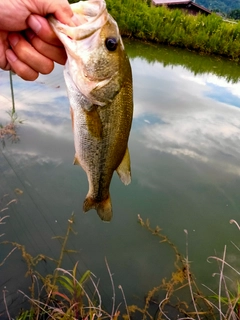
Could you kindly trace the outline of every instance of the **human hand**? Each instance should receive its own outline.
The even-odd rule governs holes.
[[[73,14],[67,0],[17,0],[2,4],[4,0],[0,0],[0,11],[3,16],[0,20],[0,68],[6,70],[12,70],[25,80],[35,80],[40,73],[46,74],[51,72],[54,66],[54,61],[64,65],[66,58],[66,53],[61,43],[55,35],[48,22],[44,16],[49,13],[55,14],[56,18],[62,22],[69,25],[74,25],[72,18]]]
[[[8,33],[7,38],[8,42],[5,44],[8,46],[5,51],[5,55],[3,55],[2,60],[5,57],[7,65],[6,64],[7,69],[11,69],[17,74],[25,80],[34,80],[38,77],[39,73],[46,74],[50,73],[54,67],[54,61],[64,65],[66,58],[66,53],[60,41],[56,37],[53,31],[45,18],[37,15],[30,15],[27,21],[29,28],[22,32],[12,32]]]

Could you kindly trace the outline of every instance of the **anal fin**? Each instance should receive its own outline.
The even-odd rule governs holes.
[[[81,166],[81,164],[76,154],[75,154],[73,162],[73,165],[77,165]]]
[[[127,146],[127,148],[125,154],[120,164],[116,170],[122,182],[126,185],[130,184],[131,180],[131,175],[130,160],[130,156],[129,151]]]

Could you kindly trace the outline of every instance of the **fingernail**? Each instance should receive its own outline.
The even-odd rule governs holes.
[[[68,18],[63,20],[63,19],[61,20],[59,19],[60,22],[71,27],[75,27],[79,25],[80,25],[80,21],[77,15],[75,13],[70,19]]]
[[[15,62],[17,59],[17,57],[12,50],[11,51],[10,49],[6,51],[6,56],[8,61],[11,62]]]
[[[74,14],[71,19],[75,26],[78,26],[80,23],[78,16],[75,14]]]
[[[11,34],[9,34],[8,39],[11,45],[12,46],[16,46],[19,40],[19,36],[17,34],[13,33]]]
[[[34,15],[31,15],[28,20],[28,24],[31,29],[37,34],[40,30],[42,26],[41,27],[41,23],[38,20]]]

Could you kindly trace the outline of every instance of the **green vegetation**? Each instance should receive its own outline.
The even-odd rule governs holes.
[[[10,121],[6,124],[4,125],[0,123],[0,142],[1,142],[3,147],[5,147],[6,141],[6,139],[8,139],[15,143],[19,141],[19,137],[17,133],[17,128],[18,124],[23,124],[24,121],[18,118],[18,116],[14,109],[13,108],[7,112],[10,118]]]
[[[11,121],[11,122],[5,125],[0,124],[0,140],[2,144],[2,145],[4,148],[6,143],[5,140],[6,138],[11,139],[11,141],[15,142],[19,141],[19,138],[17,134],[16,129],[15,123]]]
[[[59,319],[64,320],[87,319],[118,319],[119,314],[118,307],[115,306],[114,294],[115,290],[113,285],[112,311],[109,313],[103,310],[101,296],[98,289],[98,285],[95,281],[95,277],[88,269],[83,275],[79,275],[77,269],[78,263],[75,264],[72,271],[65,270],[61,267],[65,254],[70,254],[75,251],[67,249],[67,243],[70,233],[74,232],[73,228],[74,216],[72,215],[68,222],[67,230],[65,236],[54,237],[62,242],[61,251],[57,260],[47,256],[40,254],[34,257],[26,251],[25,246],[14,242],[2,241],[1,245],[12,245],[13,248],[3,262],[0,262],[0,267],[9,258],[11,253],[16,249],[20,250],[22,257],[26,264],[27,268],[26,277],[30,277],[31,285],[29,288],[29,294],[19,291],[23,296],[29,300],[30,305],[29,309],[21,311],[15,320],[32,320]],[[38,270],[38,266],[42,263],[46,263],[52,261],[56,267],[52,274],[43,275]],[[6,303],[5,302],[6,312],[10,320],[11,318]],[[5,215],[2,219],[0,215],[0,225],[6,219]],[[109,271],[109,275],[113,284],[112,277],[107,262],[106,263]],[[5,207],[10,206],[10,201]],[[0,210],[0,213],[5,210]]]
[[[156,319],[160,320],[167,319],[180,319],[203,320],[208,319],[215,320],[219,319],[226,320],[240,320],[240,289],[239,280],[240,272],[232,267],[226,260],[226,246],[225,246],[222,258],[212,256],[208,258],[209,262],[213,260],[217,262],[218,270],[215,276],[219,276],[219,284],[218,291],[214,291],[208,287],[203,285],[210,292],[209,296],[201,292],[191,271],[188,253],[188,231],[184,230],[186,237],[186,255],[184,256],[179,252],[177,248],[166,236],[162,234],[159,227],[152,228],[148,219],[145,223],[140,216],[138,217],[140,224],[160,240],[160,243],[166,243],[173,249],[175,256],[174,269],[170,279],[163,279],[160,285],[152,289],[147,295],[145,306],[142,310],[135,306],[128,307],[130,313],[136,310],[142,314],[142,319]],[[226,268],[230,268],[233,272],[233,279],[228,278],[224,273]],[[154,317],[150,314],[151,306],[153,302],[156,306]],[[238,224],[234,219],[229,222],[234,224],[240,229]],[[175,310],[175,316],[170,316],[170,310]],[[159,293],[164,291],[164,297],[160,299]]]
[[[229,14],[229,17],[232,19],[236,20],[240,20],[240,9],[234,9],[236,10],[232,10]]]
[[[165,7],[151,7],[148,0],[106,0],[109,13],[114,17],[118,24],[120,31],[123,36],[136,38],[145,41],[150,41],[158,43],[162,43],[189,49],[207,54],[212,54],[221,55],[238,62],[240,58],[240,23],[231,23],[224,21],[219,15],[214,14],[207,16],[200,14],[196,16],[190,15],[179,10],[170,10]],[[231,9],[240,8],[240,0],[232,2]],[[211,6],[209,6],[199,1],[199,3],[211,9]],[[238,16],[237,10],[233,12],[234,17]],[[79,0],[69,0],[71,4]],[[212,6],[217,1],[211,1]]]
[[[92,320],[96,319],[100,320],[104,319],[115,320],[120,319],[120,313],[119,309],[120,305],[116,305],[114,281],[112,275],[106,259],[105,260],[112,286],[112,296],[108,302],[102,300],[98,287],[99,284],[95,276],[88,270],[80,275],[78,271],[78,262],[75,263],[73,270],[69,271],[61,268],[66,254],[76,253],[75,251],[67,249],[67,242],[71,233],[75,233],[73,229],[74,219],[73,213],[71,217],[68,221],[68,226],[65,236],[54,237],[54,239],[60,240],[62,244],[58,259],[56,260],[43,254],[39,254],[34,257],[26,251],[26,247],[16,242],[2,241],[0,245],[10,245],[13,247],[8,255],[0,263],[0,268],[9,259],[14,250],[20,250],[22,257],[26,264],[27,270],[25,277],[30,279],[31,284],[29,288],[29,293],[18,291],[25,298],[29,301],[29,308],[20,311],[19,315],[14,320],[44,320],[49,319],[60,320],[68,320],[87,319]],[[38,270],[42,263],[46,264],[49,262],[54,263],[56,267],[52,274],[41,274]],[[6,216],[1,217],[1,213],[8,209],[9,205],[16,200],[9,201],[7,204],[2,203],[6,196],[0,199],[0,225],[5,223]],[[126,312],[121,315],[121,319],[126,319],[130,320],[130,316],[123,291],[121,286],[119,286],[125,306]],[[9,320],[14,318],[12,318],[8,309],[5,297],[5,292],[3,289],[3,298],[5,304],[6,314]],[[103,308],[103,303],[108,304],[109,311]]]
[[[139,39],[146,41],[151,41],[159,43],[163,43],[209,54],[215,54],[224,56],[236,61],[240,60],[240,23],[235,24],[224,22],[220,16],[214,14],[207,16],[203,15],[191,16],[179,10],[170,10],[165,7],[149,7],[145,1],[137,0],[107,0],[108,10],[118,23],[122,35]]]
[[[216,12],[224,14],[228,17],[232,10],[239,9],[240,9],[240,0],[199,0],[195,0],[196,3],[214,12]],[[70,3],[78,2],[80,0],[69,0]],[[147,2],[150,6],[151,0],[145,0],[145,2]]]
[[[18,118],[18,116],[15,110],[15,104],[14,91],[13,84],[12,73],[13,72],[9,71],[9,76],[11,92],[12,104],[12,108],[7,112],[10,118],[10,122],[4,125],[0,122],[0,143],[1,141],[3,147],[5,147],[5,142],[6,138],[11,140],[13,142],[17,142],[19,141],[19,137],[17,134],[17,125],[19,124],[23,124],[24,121]]]
[[[239,320],[240,304],[240,287],[239,280],[240,272],[232,267],[225,259],[226,255],[226,246],[222,258],[211,256],[209,260],[216,260],[219,269],[216,274],[219,278],[219,289],[215,291],[205,286],[209,292],[209,295],[205,295],[201,292],[191,271],[188,253],[188,231],[184,230],[186,238],[186,252],[185,256],[180,253],[175,245],[163,234],[158,226],[152,228],[148,220],[144,221],[139,215],[137,221],[163,245],[167,245],[171,247],[174,253],[175,259],[172,273],[169,279],[165,278],[146,294],[145,301],[143,306],[134,305],[128,306],[122,287],[118,286],[123,295],[123,309],[115,305],[116,295],[114,283],[110,269],[106,260],[106,265],[112,285],[112,297],[109,302],[103,301],[94,275],[88,269],[83,275],[79,275],[77,262],[71,271],[66,270],[61,267],[66,253],[71,254],[72,250],[67,249],[67,243],[69,236],[73,231],[74,215],[68,221],[68,226],[65,236],[56,238],[63,241],[58,260],[40,254],[34,257],[28,253],[23,245],[7,241],[3,241],[1,245],[10,245],[14,247],[0,264],[0,268],[10,258],[12,252],[17,249],[21,252],[23,260],[26,262],[27,270],[26,276],[32,281],[28,293],[19,291],[30,303],[30,308],[21,311],[15,320],[44,320],[48,319],[59,320],[75,320],[79,319],[94,320],[109,319],[114,320],[121,319],[125,320],[136,319],[151,320],[156,319],[160,320],[167,319],[218,320]],[[45,264],[49,261],[54,262],[56,268],[52,274],[42,275],[37,268],[40,263]],[[14,200],[7,203],[4,196],[0,201],[0,224],[4,224],[6,217],[1,215]],[[227,267],[233,271],[233,280],[225,276],[224,272]],[[4,299],[7,318],[12,319],[7,307],[6,300]],[[109,306],[110,312],[103,308],[104,304]],[[236,221],[232,220],[230,222],[240,228]],[[5,293],[3,289],[3,297],[5,298]]]
[[[88,270],[80,275],[78,271],[78,262],[74,265],[71,271],[63,269],[64,254],[73,252],[67,249],[67,241],[70,233],[74,232],[73,227],[74,221],[73,216],[69,219],[65,237],[56,237],[63,242],[58,260],[40,254],[34,257],[27,252],[24,246],[17,243],[3,241],[1,245],[11,245],[13,248],[0,264],[6,263],[6,259],[11,259],[11,253],[15,250],[20,250],[27,267],[27,276],[31,281],[30,293],[21,292],[23,296],[28,298],[30,305],[29,309],[21,311],[16,320],[22,320],[65,319],[69,320],[82,319],[159,319],[173,319],[170,314],[178,315],[182,319],[211,319],[236,320],[240,319],[240,272],[232,267],[225,259],[226,255],[226,248],[224,248],[223,257],[210,257],[209,259],[217,262],[218,268],[217,273],[219,277],[219,287],[217,291],[208,288],[209,295],[204,294],[199,288],[192,273],[188,255],[188,235],[186,229],[186,255],[181,254],[177,248],[161,231],[159,227],[152,228],[149,221],[144,221],[139,215],[138,220],[141,226],[153,235],[161,244],[170,246],[174,253],[175,259],[172,269],[171,277],[162,279],[155,287],[146,294],[144,307],[135,305],[128,306],[123,293],[123,299],[125,310],[121,313],[115,303],[115,289],[112,276],[107,261],[106,264],[112,284],[112,299],[109,303],[111,311],[105,311],[95,276]],[[146,40],[167,43],[184,47],[191,48],[195,29],[196,45],[192,49],[212,53],[209,43],[216,41],[215,46],[219,47],[216,30],[223,34],[220,27],[230,29],[233,25],[224,24],[220,18],[214,15],[210,17],[199,16],[195,17],[186,16],[177,10],[172,12],[164,8],[150,8],[144,3],[139,3],[132,12],[130,2],[117,0],[113,2],[108,1],[109,7],[112,13],[118,21],[123,34]],[[7,197],[3,197],[0,201],[0,225],[5,224],[7,217],[5,213],[12,201],[6,201]],[[45,275],[38,272],[38,265],[50,261],[55,264],[55,270],[50,274]],[[6,136],[14,128],[3,125],[0,129],[0,138]],[[11,109],[10,116],[13,127],[17,120],[15,109]],[[233,279],[229,280],[224,274],[225,268],[233,270]],[[189,42],[183,45],[184,39],[181,33],[188,34],[189,31]],[[236,24],[235,37],[238,41],[240,26]],[[152,14],[159,23],[157,26],[151,25]],[[191,68],[191,61],[186,58],[189,68]],[[173,58],[169,57],[169,64],[174,63]],[[6,305],[6,315],[11,318]],[[145,15],[144,10],[149,10],[147,15]],[[238,60],[239,56],[235,55],[234,59]],[[235,221],[230,221],[233,223],[239,228]],[[226,49],[228,44],[225,37]],[[203,45],[198,48],[197,43]],[[133,56],[138,54],[131,52]],[[148,28],[152,28],[150,33]],[[209,49],[204,51],[202,48]]]
[[[185,49],[152,43],[145,43],[141,41],[130,39],[125,38],[124,43],[128,56],[133,59],[137,57],[144,58],[150,63],[158,62],[164,65],[164,67],[169,66],[181,66],[189,70],[195,75],[211,74],[215,74],[216,76],[224,78],[228,82],[233,83],[237,83],[240,79],[240,65],[236,62],[230,61],[223,58],[219,56],[213,55],[203,56]]]

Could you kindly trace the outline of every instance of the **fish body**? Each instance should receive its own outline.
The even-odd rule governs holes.
[[[112,215],[112,208],[109,190],[112,177],[115,169],[124,184],[128,185],[131,181],[130,157],[128,149],[128,140],[132,123],[133,107],[132,77],[131,68],[116,22],[107,11],[105,2],[101,0],[87,0],[71,5],[73,11],[79,22],[79,26],[71,27],[62,24],[53,17],[49,18],[49,21],[65,48],[68,56],[64,71],[64,75],[68,93],[74,138],[75,150],[74,164],[79,164],[86,172],[89,184],[89,190],[83,205],[83,212],[95,209],[102,220],[110,222]]]

